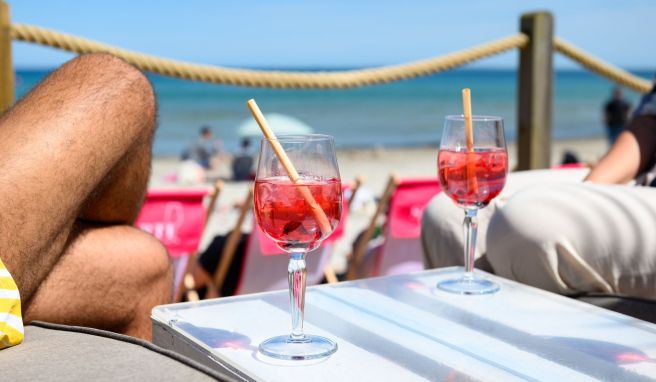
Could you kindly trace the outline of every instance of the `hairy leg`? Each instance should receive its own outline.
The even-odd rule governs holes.
[[[166,250],[155,238],[140,230],[132,227],[115,225],[104,227],[87,227],[76,229],[75,238],[33,298],[31,303],[24,313],[24,321],[39,320],[100,328],[148,339],[151,335],[150,312],[153,306],[166,303],[170,300],[172,284],[172,274]]]
[[[61,274],[78,271],[66,267],[69,261],[58,263],[65,252],[71,257],[82,249],[93,248],[94,235],[86,231],[84,245],[78,245],[79,235],[75,228],[80,220],[89,223],[114,224],[130,224],[135,219],[144,195],[149,173],[150,144],[155,126],[155,105],[153,92],[146,78],[137,70],[120,60],[108,55],[96,54],[78,57],[58,69],[0,119],[0,192],[0,255],[17,282],[26,311],[30,312],[32,302],[38,291],[43,294],[52,282],[44,282],[54,268]],[[87,274],[77,273],[80,286],[89,279]],[[107,246],[107,242],[98,240],[96,254]],[[69,251],[69,245],[79,249]],[[158,250],[150,248],[143,253]]]

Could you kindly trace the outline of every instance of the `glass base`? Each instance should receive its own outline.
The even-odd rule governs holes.
[[[327,357],[337,351],[337,344],[333,341],[324,337],[313,335],[305,335],[303,339],[292,339],[289,335],[272,337],[259,345],[259,351],[263,354],[270,357],[287,360],[309,360]]]
[[[480,295],[496,293],[500,290],[500,285],[486,279],[462,277],[461,278],[442,281],[437,284],[438,289],[451,293],[465,295]]]

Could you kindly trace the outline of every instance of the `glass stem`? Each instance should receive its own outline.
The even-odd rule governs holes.
[[[290,340],[303,340],[305,337],[303,332],[304,310],[306,283],[306,260],[305,262],[306,252],[300,253],[291,253],[288,268],[288,272],[289,292],[291,309],[292,329]]]
[[[476,208],[465,208],[465,216],[463,225],[465,238],[464,257],[465,271],[464,278],[467,280],[471,280],[474,278],[473,273],[475,258],[477,234],[477,230],[478,226],[476,217],[478,209]]]

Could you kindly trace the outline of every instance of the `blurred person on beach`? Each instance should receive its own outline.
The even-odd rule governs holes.
[[[0,206],[0,291],[5,301],[0,307],[0,348],[21,341],[23,324],[36,320],[104,329],[148,339],[151,335],[150,311],[154,306],[168,302],[171,296],[172,274],[167,251],[157,239],[133,226],[145,196],[150,171],[152,142],[156,126],[156,102],[152,86],[142,73],[122,60],[106,54],[86,54],[73,59],[52,73],[0,118],[0,148],[3,154],[0,160],[0,196],[3,202]]]
[[[215,236],[205,250],[198,255],[196,262],[192,265],[191,272],[194,282],[194,287],[198,292],[200,299],[206,299],[232,295],[236,292],[240,276],[247,244],[249,239],[250,233],[242,233],[236,248],[234,257],[231,263],[223,283],[220,289],[214,284],[213,278],[218,268],[223,251],[228,239],[229,233],[228,234]]]
[[[498,198],[479,213],[479,238],[477,245],[476,267],[520,282],[558,293],[573,295],[598,292],[656,299],[656,237],[652,234],[656,223],[656,188],[643,186],[654,185],[656,161],[656,83],[649,93],[643,96],[630,121],[607,153],[591,171],[584,169],[566,169],[523,171],[509,174],[506,186]],[[421,237],[426,268],[463,265],[462,211],[442,192],[431,201],[423,216]]]
[[[566,150],[563,154],[562,158],[560,162],[561,165],[566,166],[578,165],[580,162],[580,160],[578,156],[575,152],[570,150]]]
[[[240,148],[233,158],[232,163],[232,178],[237,181],[254,180],[254,173],[253,169],[254,161],[254,156],[250,148],[251,146],[251,140],[247,137],[243,137],[240,143]]]
[[[619,86],[613,89],[611,99],[604,104],[604,123],[606,127],[607,135],[610,145],[614,144],[629,118],[629,114],[631,107],[629,103],[624,98],[622,90]]]
[[[215,138],[209,126],[202,126],[199,133],[199,137],[188,146],[183,152],[181,156],[181,162],[178,168],[176,176],[177,182],[183,185],[195,185],[205,183],[208,177],[207,172],[217,167],[220,154],[222,153],[222,142]]]
[[[214,162],[216,157],[220,154],[221,148],[221,144],[220,140],[215,140],[211,128],[208,126],[202,126],[199,133],[199,137],[189,145],[189,147],[183,152],[182,159],[185,160],[192,160],[202,167],[206,170],[212,169],[215,165]]]

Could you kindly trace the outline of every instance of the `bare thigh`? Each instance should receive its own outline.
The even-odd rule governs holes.
[[[53,268],[60,268],[57,263],[70,244],[76,240],[75,224],[80,220],[99,223],[130,224],[138,212],[143,198],[149,174],[150,146],[155,124],[155,104],[153,92],[147,80],[139,71],[117,58],[102,54],[82,56],[71,61],[53,73],[0,118],[0,201],[0,257],[14,277],[21,293],[24,306],[29,307],[34,294]]]
[[[77,229],[73,239],[55,267],[38,289],[24,315],[25,321],[39,320],[100,328],[144,338],[150,338],[150,311],[153,306],[168,302],[171,295],[172,278],[167,254],[164,248],[155,238],[133,227],[126,226],[88,227]]]

